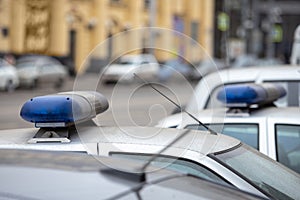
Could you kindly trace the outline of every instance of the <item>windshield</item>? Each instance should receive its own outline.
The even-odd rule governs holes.
[[[35,63],[33,62],[21,62],[17,64],[16,67],[19,68],[26,68],[35,67]]]
[[[118,63],[120,64],[125,65],[135,64],[131,61],[127,60],[122,60]]]
[[[268,194],[275,199],[300,199],[300,194],[299,190],[300,186],[300,178],[298,174],[293,172],[287,168],[265,156],[246,145],[242,145],[234,150],[215,154],[213,157],[222,164],[234,170],[238,173],[241,174],[253,184],[260,189]]]
[[[126,65],[138,64],[137,60],[130,57],[123,57],[118,60],[120,61],[117,61],[117,64]]]

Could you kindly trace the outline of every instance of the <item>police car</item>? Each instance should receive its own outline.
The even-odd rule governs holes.
[[[32,151],[10,150],[0,150],[0,174],[1,178],[0,183],[0,199],[125,199],[136,199],[139,197],[142,199],[232,199],[263,199],[257,196],[243,192],[234,188],[212,183],[192,176],[160,169],[150,173],[138,173],[135,170],[139,163],[127,160],[121,159],[102,157],[94,157],[80,154]],[[101,162],[110,163],[111,168]]]
[[[192,113],[203,109],[220,107],[223,105],[216,100],[217,91],[225,85],[233,84],[250,83],[277,83],[283,86],[287,90],[287,94],[280,102],[276,102],[277,106],[283,107],[292,106],[299,106],[299,100],[300,71],[300,66],[294,65],[295,66],[286,65],[281,66],[263,66],[255,67],[237,68],[227,69],[212,73],[206,76],[201,79],[196,87],[193,96],[192,94],[190,100],[186,106],[186,110]],[[158,127],[171,127],[176,128],[181,122],[181,117],[169,116],[158,122]]]
[[[150,162],[154,165],[193,175],[208,180],[230,186],[264,197],[279,199],[299,199],[300,175],[287,168],[250,147],[231,137],[222,134],[218,134],[211,130],[203,131],[175,129],[164,129],[152,127],[103,127],[94,125],[92,119],[98,114],[105,111],[108,107],[108,103],[104,96],[95,92],[69,92],[52,95],[36,97],[29,100],[24,104],[21,110],[21,117],[26,120],[35,124],[36,128],[9,130],[0,130],[0,149],[20,149],[61,151],[74,152],[139,160],[144,162],[142,169],[146,169]]]
[[[273,102],[282,98],[285,94],[284,88],[279,85],[263,84],[242,84],[240,85],[229,85],[218,91],[217,97],[222,103],[226,104],[227,108],[208,109],[199,111],[195,116],[205,125],[218,132],[237,138],[243,142],[257,149],[261,152],[276,160],[299,173],[300,173],[300,113],[299,107],[277,108]],[[186,114],[177,114],[173,116],[182,118],[182,122],[177,128],[182,128],[204,130],[204,127]]]

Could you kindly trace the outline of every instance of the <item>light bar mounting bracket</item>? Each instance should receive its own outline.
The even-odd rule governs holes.
[[[40,128],[39,130],[34,137],[28,140],[28,143],[54,143],[58,142],[63,143],[70,143],[69,134],[70,129],[68,128]]]

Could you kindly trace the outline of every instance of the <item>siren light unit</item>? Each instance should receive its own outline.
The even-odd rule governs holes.
[[[29,100],[23,105],[21,109],[20,116],[25,120],[35,124],[36,127],[44,128],[47,127],[68,127],[74,125],[75,123],[79,123],[88,121],[95,117],[98,114],[103,112],[108,109],[108,102],[106,98],[101,94],[97,92],[91,91],[75,91],[73,92],[67,92],[50,95],[36,97]]]
[[[286,95],[286,91],[285,90],[281,85],[273,84],[238,84],[234,85],[228,85],[223,88],[217,95],[217,99],[223,103],[227,104],[228,107],[235,106],[248,106],[256,104],[257,105],[269,104]]]

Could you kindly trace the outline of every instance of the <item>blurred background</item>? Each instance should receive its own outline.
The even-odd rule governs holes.
[[[20,122],[16,117],[23,102],[35,95],[46,94],[73,89],[74,80],[76,75],[83,75],[81,85],[83,89],[88,88],[89,81],[98,79],[97,75],[111,60],[119,55],[125,49],[132,47],[136,49],[132,54],[152,54],[161,66],[168,64],[190,79],[192,87],[204,75],[213,71],[211,61],[217,69],[232,67],[245,67],[255,65],[272,65],[289,64],[294,38],[294,33],[300,21],[300,0],[160,0],[12,0],[0,0],[0,57],[6,62],[0,62],[3,69],[7,65],[14,66],[5,69],[2,76],[0,66],[0,88],[11,93],[0,92],[0,104],[2,111],[0,115],[0,129],[28,126],[24,122]],[[121,32],[144,27],[153,27],[164,28],[176,31],[179,34],[169,34],[164,32],[150,31],[141,31],[125,34],[120,37],[111,37]],[[183,84],[170,81],[170,85],[179,93],[185,103],[192,90],[185,90]],[[98,51],[85,60],[91,51],[99,44],[109,38],[102,51]],[[157,44],[163,45],[173,51],[168,53],[156,49],[146,48]],[[98,86],[100,90],[108,96],[112,94],[112,86]],[[160,81],[164,81],[170,72],[160,66]],[[201,66],[205,70],[199,75],[195,75],[195,71],[191,70],[189,66]],[[189,36],[194,42],[184,42],[181,38],[180,33]],[[197,52],[197,43],[203,47],[206,55]],[[48,82],[47,87],[40,87],[41,82]],[[181,62],[181,57],[189,62]],[[132,86],[125,85],[123,90]],[[173,108],[167,106],[167,112]],[[212,57],[207,63],[207,56]],[[141,96],[143,103],[146,98]],[[9,78],[4,77],[9,74]]]
[[[12,54],[16,57],[26,54],[41,54],[55,57],[67,66],[70,74],[79,73],[87,69],[80,68],[83,61],[91,50],[97,45],[109,37],[117,33],[135,28],[152,26],[171,29],[186,34],[202,45],[211,57],[224,58],[228,52],[229,62],[233,62],[237,57],[248,55],[248,59],[263,58],[277,58],[288,64],[293,40],[293,34],[300,20],[300,2],[296,0],[225,0],[166,0],[162,1],[154,0],[12,0],[0,0],[0,55]],[[141,46],[139,51],[143,51],[143,47],[153,42],[164,43],[172,48],[176,54],[188,58],[198,64],[202,58],[193,54],[193,44],[183,44],[173,36],[146,33],[142,33],[138,35],[129,35],[125,38],[118,41],[113,40],[107,46],[107,50],[91,60],[91,68],[102,66],[98,62],[104,62],[112,56],[122,50],[123,46],[136,45]],[[159,62],[166,62],[172,55],[157,51],[153,51]]]

